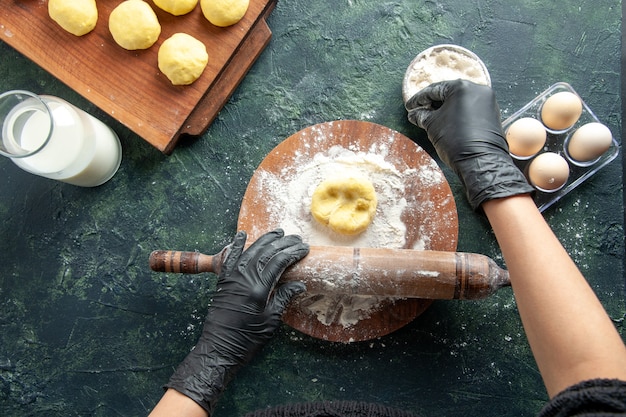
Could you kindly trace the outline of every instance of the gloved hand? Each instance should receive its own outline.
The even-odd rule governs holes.
[[[466,197],[475,211],[487,200],[534,192],[532,188],[522,173],[515,165],[508,151],[508,145],[505,139],[500,120],[500,112],[491,88],[463,80],[455,80],[436,83],[424,88],[407,101],[406,106],[409,120],[414,124],[424,129],[440,157],[459,177],[466,191]]]
[[[211,415],[218,398],[239,368],[246,363],[269,341],[280,324],[281,316],[292,297],[305,290],[304,284],[299,282],[286,283],[274,288],[285,269],[308,254],[309,248],[297,235],[284,236],[284,232],[279,229],[264,235],[244,251],[247,234],[239,231],[235,236],[218,277],[217,289],[210,306],[201,337],[195,347],[178,367],[166,386],[186,395],[195,401]]]

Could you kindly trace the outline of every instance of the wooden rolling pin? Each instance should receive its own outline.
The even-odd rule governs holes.
[[[403,249],[335,247],[311,246],[309,254],[299,262],[287,268],[280,281],[302,281],[310,294],[325,294],[329,293],[380,296],[400,298],[446,299],[482,299],[510,284],[508,271],[501,268],[490,258],[481,254],[437,251],[422,251]],[[150,256],[150,268],[155,271],[193,274],[207,272],[218,274],[227,252],[226,248],[213,256],[195,252],[167,251],[154,251]]]

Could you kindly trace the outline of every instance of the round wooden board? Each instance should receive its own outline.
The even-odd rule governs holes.
[[[455,202],[448,183],[433,159],[420,147],[404,135],[383,126],[368,122],[347,120],[323,123],[308,127],[287,138],[269,153],[254,173],[244,195],[239,215],[238,228],[247,232],[251,242],[266,232],[279,227],[291,232],[281,224],[275,208],[268,203],[273,197],[267,193],[285,193],[284,187],[269,188],[262,183],[268,175],[278,178],[287,186],[298,174],[304,165],[313,161],[316,156],[327,155],[331,148],[341,147],[356,153],[370,154],[379,152],[384,155],[384,160],[403,174],[410,171],[411,175],[402,175],[406,203],[400,217],[406,228],[403,248],[445,251],[455,251],[458,239],[458,220]],[[386,335],[409,323],[431,305],[432,300],[418,299],[384,299],[369,316],[349,325],[335,317],[328,318],[323,322],[301,303],[307,298],[302,296],[292,302],[282,318],[284,322],[301,332],[320,339],[344,343],[368,340]],[[308,241],[304,234],[303,240]]]

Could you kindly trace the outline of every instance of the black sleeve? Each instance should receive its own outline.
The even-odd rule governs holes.
[[[600,415],[605,416],[626,416],[626,381],[602,379],[596,379],[583,382],[568,388],[557,395],[546,404],[539,414],[539,417],[545,417],[596,416]]]

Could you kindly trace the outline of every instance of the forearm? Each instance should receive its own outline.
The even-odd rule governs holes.
[[[483,206],[501,248],[510,276],[520,315],[530,344],[550,397],[579,381],[596,378],[617,378],[626,380],[626,349],[612,322],[587,282],[551,230],[528,195],[487,201]]]
[[[278,285],[279,280],[285,269],[297,262],[309,253],[309,246],[302,242],[301,236],[293,235],[286,236],[281,228],[263,235],[244,250],[247,236],[244,231],[237,232],[220,270],[217,284],[198,343],[177,368],[166,385],[168,389],[150,415],[152,417],[170,416],[193,417],[204,417],[212,415],[218,399],[239,368],[245,365],[271,338],[281,322],[281,316],[292,298],[306,289],[302,282],[291,282]]]
[[[173,416],[188,417],[208,417],[208,413],[203,408],[190,398],[172,389],[168,389],[148,417],[169,417]]]

